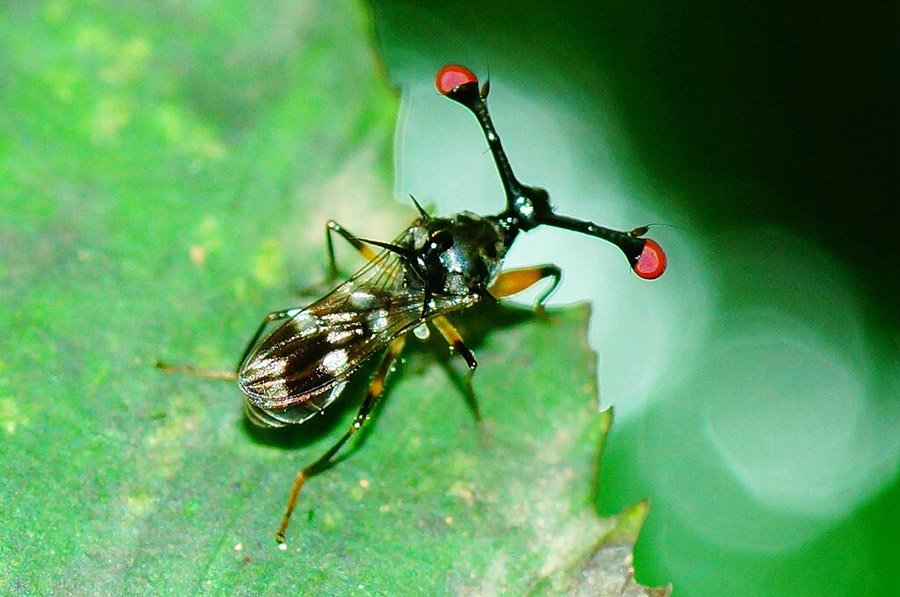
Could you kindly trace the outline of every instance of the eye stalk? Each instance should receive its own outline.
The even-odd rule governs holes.
[[[507,205],[506,210],[496,216],[497,220],[518,230],[528,231],[542,224],[574,231],[603,239],[617,246],[627,258],[632,269],[640,278],[651,280],[660,277],[666,269],[667,260],[664,252],[657,242],[643,236],[647,231],[646,225],[627,232],[607,228],[590,222],[555,214],[549,201],[549,195],[544,189],[523,184],[515,176],[493,124],[486,102],[489,91],[489,80],[479,89],[477,76],[464,66],[452,64],[442,67],[436,75],[435,82],[438,92],[468,108],[478,120],[492,155],[506,195]]]

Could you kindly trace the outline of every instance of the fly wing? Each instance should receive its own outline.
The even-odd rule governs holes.
[[[264,339],[242,367],[239,376],[239,383],[251,407],[265,411],[291,411],[290,422],[300,422],[325,408],[338,397],[348,378],[375,354],[381,352],[390,341],[422,321],[424,291],[402,287],[403,264],[396,256],[383,254],[330,294],[299,312]],[[428,317],[473,304],[478,298],[473,295],[464,297],[436,298],[428,313]]]
[[[239,383],[251,403],[264,409],[283,408],[296,403],[305,403],[317,411],[326,406],[317,398],[328,393],[398,335],[419,321],[423,297],[411,293],[399,296],[383,293],[355,290],[357,296],[372,302],[372,307],[354,307],[349,299],[337,301],[328,297],[310,306],[279,327],[261,343],[257,350],[244,365],[239,375]]]

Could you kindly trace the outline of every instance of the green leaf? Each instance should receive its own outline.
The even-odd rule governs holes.
[[[232,384],[161,373],[149,367],[155,357],[227,369],[264,313],[298,301],[292,290],[321,277],[325,220],[332,217],[366,236],[390,238],[412,214],[389,200],[392,136],[398,97],[386,84],[371,45],[368,14],[353,2],[308,2],[116,5],[55,1],[44,6],[8,5],[0,26],[2,126],[0,138],[0,322],[0,453],[5,516],[0,544],[0,591],[7,593],[133,593],[351,591],[516,592],[573,586],[572,574],[617,526],[594,515],[597,450],[610,415],[597,413],[594,356],[586,344],[587,307],[561,311],[542,322],[527,312],[488,307],[458,319],[481,364],[475,383],[486,419],[486,435],[476,429],[460,390],[459,365],[436,340],[413,350],[373,422],[338,466],[308,482],[289,532],[289,549],[281,552],[272,539],[293,475],[335,441],[354,413],[353,391],[327,416],[291,431],[262,433],[242,422],[240,391]]]

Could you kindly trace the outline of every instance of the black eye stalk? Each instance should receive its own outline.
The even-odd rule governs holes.
[[[549,201],[549,195],[544,189],[523,184],[515,177],[491,119],[486,102],[489,91],[489,80],[479,88],[477,77],[468,69],[459,65],[444,66],[437,74],[435,80],[437,91],[469,109],[479,122],[495,162],[507,199],[506,209],[495,217],[515,235],[519,230],[528,231],[540,225],[545,225],[574,231],[604,239],[617,246],[625,255],[632,269],[639,277],[650,280],[660,277],[665,271],[667,262],[665,254],[659,244],[644,236],[647,232],[646,226],[627,231],[614,230],[589,222],[554,213]]]

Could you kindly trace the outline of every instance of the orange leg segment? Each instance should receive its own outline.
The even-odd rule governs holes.
[[[459,353],[467,363],[468,369],[465,378],[465,397],[475,419],[476,423],[480,425],[482,418],[480,408],[474,390],[472,383],[472,378],[478,364],[473,352],[467,347],[459,333],[445,316],[441,315],[434,318],[432,322],[451,347]]]
[[[376,258],[376,252],[370,247],[364,244],[362,240],[333,220],[328,220],[326,227],[326,240],[329,263],[329,274],[333,280],[337,278],[339,274],[336,262],[332,234],[337,233],[355,248],[366,260],[371,261]]]
[[[350,437],[358,431],[368,421],[371,411],[383,394],[387,377],[402,351],[407,337],[403,335],[392,341],[380,364],[369,386],[367,393],[355,418],[349,429],[332,447],[316,460],[299,471],[294,480],[280,525],[276,534],[276,541],[282,545],[285,541],[285,533],[290,522],[293,511],[303,486],[308,478],[328,468],[334,464],[333,458]]]
[[[561,271],[558,266],[551,264],[546,264],[538,266],[508,270],[500,273],[487,292],[498,299],[513,295],[523,291],[538,282],[546,278],[552,278],[551,284],[538,298],[535,309],[540,315],[544,310],[544,304],[549,297],[557,288],[561,280]]]

